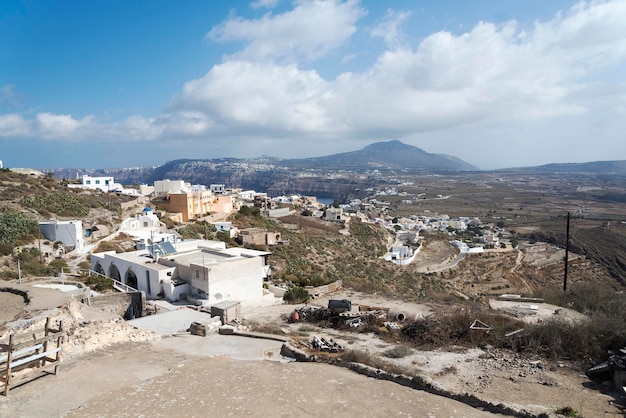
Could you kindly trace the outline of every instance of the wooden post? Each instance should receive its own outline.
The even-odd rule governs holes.
[[[5,383],[4,396],[8,396],[10,383],[11,373],[12,352],[13,350],[13,341],[14,335],[10,335],[7,354],[6,372],[4,382]]]
[[[46,320],[44,332],[44,336],[47,337],[49,334],[49,326],[50,318],[48,317],[47,316]],[[44,353],[48,351],[48,342],[47,338],[44,342],[43,351]],[[45,366],[46,362],[46,357],[44,356],[42,360],[42,366]]]
[[[60,335],[57,339],[57,347],[58,349],[61,345],[63,341],[63,324],[61,320],[59,323],[59,329],[58,331]],[[56,354],[55,358],[55,362],[57,363],[54,369],[54,375],[57,375],[58,370],[59,366],[60,355],[60,351],[57,351]]]

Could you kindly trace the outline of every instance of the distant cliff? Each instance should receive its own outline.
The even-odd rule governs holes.
[[[416,147],[395,140],[372,144],[358,151],[305,159],[281,159],[269,157],[250,159],[185,159],[170,161],[158,167],[87,170],[65,169],[54,170],[56,178],[76,179],[83,174],[95,176],[109,175],[122,184],[152,184],[155,180],[168,179],[181,179],[194,184],[224,184],[228,187],[251,189],[266,192],[272,196],[288,193],[294,193],[344,199],[359,196],[363,190],[381,183],[379,172],[394,170],[413,172],[445,172],[469,170],[477,170],[477,168],[455,157],[428,153]]]

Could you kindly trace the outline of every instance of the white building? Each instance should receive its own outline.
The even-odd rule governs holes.
[[[421,247],[420,247],[414,252],[410,247],[402,245],[395,245],[390,248],[388,253],[383,257],[386,261],[390,261],[398,265],[407,265],[411,263],[415,258]]]
[[[87,175],[83,175],[82,178],[81,184],[78,185],[74,184],[68,184],[68,188],[78,188],[94,190],[99,190],[105,192],[122,191],[123,187],[121,184],[115,182],[113,177],[109,176],[104,176],[94,177]]]
[[[191,184],[187,183],[182,180],[172,180],[167,179],[163,180],[158,180],[154,182],[154,191],[158,196],[162,196],[171,193],[191,192]]]
[[[231,222],[223,221],[219,221],[217,222],[213,222],[213,224],[216,228],[217,233],[218,232],[224,232],[228,234],[230,238],[233,238],[237,236],[238,232],[238,228],[234,227],[233,227]]]
[[[164,297],[172,301],[183,299],[191,300],[201,306],[225,300],[259,300],[264,298],[263,281],[271,274],[267,260],[268,252],[237,248],[226,249],[223,241],[191,240],[174,243],[159,243],[149,246],[145,250],[123,253],[108,252],[91,254],[91,264],[93,270],[145,292],[147,298]]]
[[[63,243],[66,248],[73,248],[80,252],[84,246],[82,222],[81,220],[67,221],[60,221],[56,219],[52,219],[47,222],[39,222],[39,228],[44,237],[48,240],[54,242],[58,241]]]

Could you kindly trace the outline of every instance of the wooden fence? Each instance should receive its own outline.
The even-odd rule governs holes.
[[[49,374],[53,368],[52,374],[56,375],[59,368],[61,347],[65,335],[60,322],[58,330],[50,328],[50,318],[47,318],[42,337],[37,337],[37,333],[19,336],[11,335],[8,344],[0,344],[0,378],[4,386],[3,396],[8,396],[10,389],[40,376],[44,373]]]

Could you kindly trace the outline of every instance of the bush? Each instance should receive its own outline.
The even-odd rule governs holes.
[[[84,283],[92,289],[101,292],[107,290],[112,289],[113,283],[111,279],[101,276],[97,275],[91,275],[84,279]]]
[[[402,358],[412,354],[414,350],[409,347],[403,345],[399,345],[399,346],[394,347],[387,350],[382,353],[385,357],[392,358]]]
[[[302,287],[296,286],[286,291],[283,297],[283,300],[288,303],[293,304],[306,303],[310,298],[308,291]]]
[[[62,269],[64,268],[68,268],[68,264],[62,259],[54,259],[48,264],[55,274],[60,273],[61,273]]]
[[[120,247],[117,243],[110,241],[106,240],[102,240],[93,251],[95,253],[110,251],[116,251],[116,253],[123,253],[124,249]]]
[[[590,360],[599,361],[604,360],[608,351],[618,349],[626,346],[626,330],[623,326],[626,322],[626,294],[602,289],[590,284],[578,283],[568,292],[553,290],[543,290],[539,295],[545,298],[546,302],[569,307],[587,315],[587,320],[576,322],[567,321],[556,318],[542,323],[529,328],[526,336],[518,342],[517,350],[534,352],[553,358],[560,358],[565,357],[580,361],[586,361]]]
[[[0,249],[4,255],[8,255],[12,251],[7,251],[7,246],[11,245],[11,250],[19,239],[27,238],[26,240],[30,242],[38,234],[38,225],[36,221],[28,218],[25,214],[17,211],[7,206],[0,207],[0,244],[6,244]]]
[[[52,193],[38,194],[28,196],[22,199],[22,204],[39,212],[45,211],[48,214],[52,212],[62,216],[86,216],[90,212],[84,198],[80,196],[65,192],[50,192]]]

